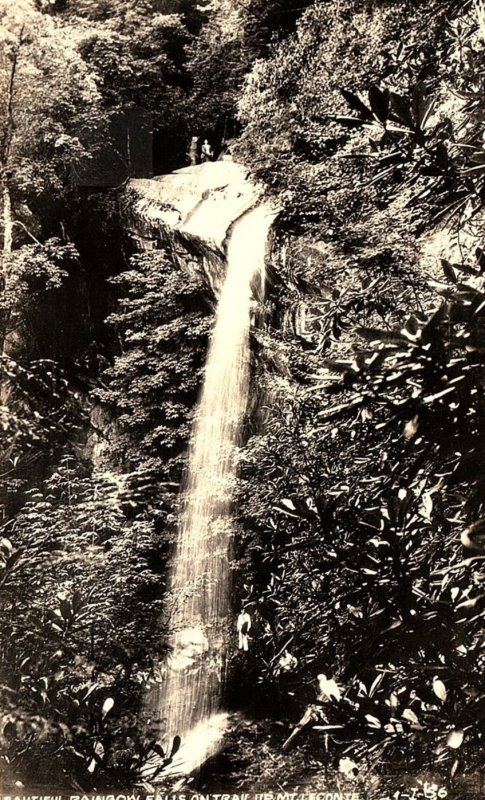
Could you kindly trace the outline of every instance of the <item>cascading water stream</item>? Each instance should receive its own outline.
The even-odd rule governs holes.
[[[216,739],[224,675],[230,605],[231,497],[236,472],[237,452],[248,399],[249,375],[249,336],[253,281],[257,276],[263,285],[267,237],[275,215],[267,206],[259,205],[240,218],[233,227],[227,250],[227,272],[220,296],[206,364],[204,383],[196,418],[189,457],[188,476],[171,581],[173,603],[171,652],[160,702],[168,736],[179,735],[182,739],[181,759],[186,773],[196,767],[210,755]]]

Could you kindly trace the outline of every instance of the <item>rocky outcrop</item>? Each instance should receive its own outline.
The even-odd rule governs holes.
[[[129,182],[126,197],[125,211],[126,227],[142,249],[157,247],[162,243],[171,247],[174,257],[190,268],[191,263],[196,268],[202,266],[214,288],[218,289],[225,270],[226,245],[233,225],[243,214],[256,205],[262,196],[263,188],[252,181],[245,167],[232,161],[221,160],[181,169],[170,174],[150,179],[134,179]]]

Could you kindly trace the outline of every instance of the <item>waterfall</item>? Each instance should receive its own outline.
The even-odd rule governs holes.
[[[233,226],[227,248],[227,271],[218,302],[215,324],[208,352],[203,387],[196,415],[189,455],[188,474],[171,579],[172,613],[171,651],[161,701],[168,736],[180,735],[182,739],[181,757],[186,771],[194,768],[210,755],[217,732],[224,676],[228,633],[230,629],[230,563],[233,533],[231,526],[231,496],[237,468],[237,454],[248,398],[249,376],[249,334],[253,284],[256,279],[263,284],[267,236],[275,215],[268,207],[260,205],[243,215]]]

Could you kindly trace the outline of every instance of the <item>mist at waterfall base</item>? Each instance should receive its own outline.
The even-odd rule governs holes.
[[[232,550],[231,497],[237,470],[237,456],[242,426],[248,402],[250,346],[249,340],[253,285],[255,281],[264,286],[266,248],[269,230],[276,214],[266,206],[258,205],[239,219],[232,228],[227,248],[227,272],[220,294],[205,370],[204,382],[192,436],[184,501],[171,577],[171,622],[170,657],[164,671],[165,677],[159,688],[157,716],[163,717],[167,743],[175,736],[181,736],[181,747],[169,771],[189,774],[218,750],[227,726],[227,716],[221,708],[230,632],[234,626],[230,604],[231,583],[230,564]]]

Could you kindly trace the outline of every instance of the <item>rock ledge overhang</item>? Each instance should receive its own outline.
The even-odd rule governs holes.
[[[138,234],[148,238],[177,238],[197,243],[219,255],[223,255],[231,228],[240,217],[262,200],[263,188],[250,179],[248,169],[242,165],[232,161],[222,160],[180,169],[172,173],[151,179],[133,179],[128,183],[129,201],[129,216]]]

